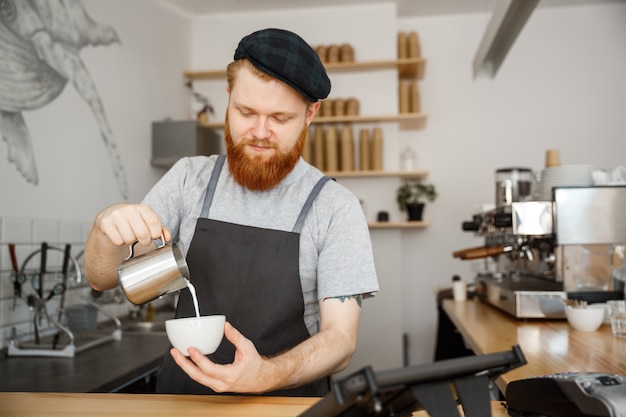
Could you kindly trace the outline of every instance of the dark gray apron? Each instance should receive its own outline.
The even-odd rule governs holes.
[[[324,176],[315,186],[308,197],[291,232],[258,228],[208,219],[208,213],[226,156],[221,155],[217,161],[208,186],[204,203],[187,256],[190,275],[197,292],[201,315],[225,314],[227,320],[245,336],[253,342],[261,355],[275,355],[292,348],[310,337],[304,322],[304,304],[299,272],[299,236],[308,211],[319,192],[329,178]],[[194,381],[183,372],[168,353],[157,379],[157,392],[166,393],[212,394],[212,390]],[[329,391],[328,379],[324,378],[302,387],[271,392],[265,395],[294,396],[323,396]],[[225,337],[217,351],[207,356],[215,363],[224,364],[233,363],[235,348]],[[176,317],[188,317],[196,315],[188,288],[180,292]]]

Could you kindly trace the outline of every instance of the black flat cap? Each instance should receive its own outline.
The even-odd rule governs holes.
[[[244,37],[239,43],[234,55],[235,60],[246,58],[256,67],[260,70],[286,83],[295,89],[309,101],[314,102],[327,97],[330,92],[331,84],[324,67],[316,52],[299,36],[292,32],[280,29],[270,28],[257,31]]]

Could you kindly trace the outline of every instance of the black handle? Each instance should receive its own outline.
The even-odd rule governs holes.
[[[47,252],[48,246],[47,242],[42,242],[41,246],[40,263],[39,285],[38,292],[39,298],[43,300],[43,295],[44,277],[46,272],[47,260]]]
[[[465,231],[478,231],[480,227],[480,223],[478,223],[474,221],[464,221],[462,224],[462,230]]]
[[[10,255],[13,271],[12,279],[14,288],[14,307],[17,301],[17,298],[21,297],[22,292],[21,288],[22,288],[23,277],[20,273],[18,264],[16,254],[15,244],[9,242],[9,249]]]
[[[19,270],[16,254],[15,244],[11,243],[9,243],[8,247],[9,249],[12,266],[14,272],[18,274]]]
[[[497,227],[512,227],[513,222],[512,221],[512,214],[508,213],[496,213],[494,216],[494,225]]]
[[[67,243],[65,247],[63,263],[62,270],[63,278],[66,279],[69,266],[69,263],[71,255],[71,244]]]

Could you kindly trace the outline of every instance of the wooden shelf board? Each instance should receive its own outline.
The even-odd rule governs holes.
[[[403,113],[405,114],[389,115],[375,115],[363,116],[359,115],[351,116],[340,116],[324,117],[318,116],[313,119],[312,124],[350,123],[368,123],[391,122],[398,122],[401,129],[419,129],[425,126],[427,115],[423,113]],[[207,123],[199,122],[203,127],[212,128],[224,128],[224,121],[211,121]]]
[[[431,225],[429,222],[421,221],[407,221],[405,222],[381,222],[369,223],[368,225],[370,229],[399,229],[420,228],[425,228]]]
[[[359,115],[337,116],[318,116],[313,119],[312,123],[316,124],[331,123],[365,122],[395,122],[426,118],[425,113],[402,113],[404,114],[390,115]]]
[[[222,70],[217,70],[195,71],[185,71],[183,74],[184,78],[191,80],[202,80],[211,79],[226,78],[226,69]]]
[[[412,78],[423,79],[424,74],[425,58],[417,57],[419,58],[407,58],[395,60],[370,61],[366,62],[336,63],[326,63],[325,66],[328,72],[339,72],[362,71],[381,69],[397,68],[401,78]],[[224,78],[226,74],[225,70],[191,71],[184,72],[184,78],[191,80],[199,80],[219,78]]]
[[[362,62],[340,63],[326,63],[325,66],[328,72],[341,72],[362,71],[366,71],[378,69],[391,69],[396,68],[399,72],[401,77],[409,77],[422,79],[424,74],[425,59],[420,57],[416,58],[408,58],[393,60],[370,61]]]
[[[411,178],[417,178],[415,179],[426,178],[428,175],[428,171],[421,170],[417,171],[385,171],[377,170],[375,171],[328,171],[324,172],[326,176],[333,178],[356,178],[379,177],[388,177]]]

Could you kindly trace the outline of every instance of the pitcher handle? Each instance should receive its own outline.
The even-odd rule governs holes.
[[[157,249],[159,249],[165,246],[166,244],[163,233],[162,232],[161,237],[152,241],[157,245]],[[129,247],[129,254],[124,260],[126,261],[130,259],[134,256],[134,248],[138,241],[133,242]]]

